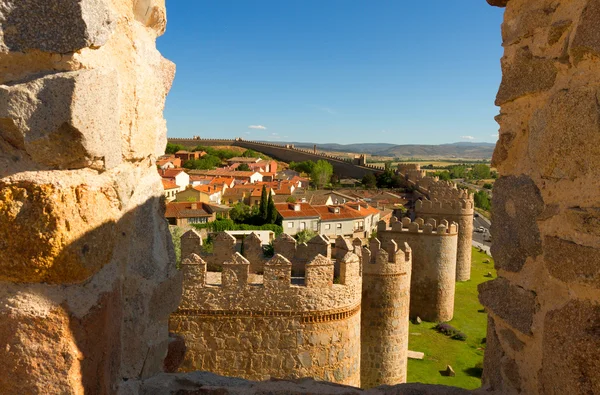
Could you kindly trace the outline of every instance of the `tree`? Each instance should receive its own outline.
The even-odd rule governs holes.
[[[438,171],[440,172],[435,172],[434,175],[435,176],[439,177],[440,180],[446,181],[450,181],[451,179],[451,177],[450,172],[446,171]]]
[[[333,167],[328,161],[322,160],[318,160],[314,166],[310,174],[311,181],[317,188],[321,188],[325,186],[330,180],[333,173]]]
[[[374,174],[372,173],[366,173],[362,180],[362,184],[368,189],[372,189],[377,187],[377,180]]]
[[[486,211],[490,211],[491,209],[491,203],[489,199],[489,196],[487,192],[483,190],[479,191],[477,191],[474,195],[474,202],[476,207],[482,209]]]
[[[177,152],[178,151],[183,150],[186,148],[184,146],[177,144],[167,143],[167,145],[165,149],[165,154],[173,154]]]
[[[491,175],[490,166],[485,164],[476,164],[478,165],[474,165],[471,172],[474,179],[487,179],[491,178]]]
[[[317,235],[316,232],[310,229],[304,229],[297,233],[295,236],[298,243],[306,243]]]
[[[309,161],[298,162],[294,162],[294,161],[290,162],[289,167],[291,169],[301,173],[311,174],[314,167],[316,165],[315,162],[309,160]]]
[[[272,195],[273,194],[269,194],[268,200],[267,211],[267,223],[271,224],[275,224],[277,222],[278,216],[279,215],[276,209]]]
[[[296,203],[296,201],[295,197],[291,196],[289,196],[286,200],[286,202],[291,203]]]
[[[241,163],[236,169],[236,171],[251,171],[251,169],[248,164],[244,163]]]
[[[261,196],[259,208],[259,219],[263,222],[261,223],[266,223],[268,215],[267,208],[268,210],[268,200],[266,187],[267,186],[263,185],[261,193]]]
[[[252,208],[242,202],[240,202],[235,204],[232,208],[229,213],[229,217],[236,223],[248,223],[252,216],[253,215]]]

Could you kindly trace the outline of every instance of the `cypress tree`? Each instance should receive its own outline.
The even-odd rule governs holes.
[[[261,197],[259,209],[259,217],[264,224],[267,221],[268,213],[268,201],[266,187],[267,186],[263,185],[261,193]]]
[[[267,213],[268,211],[267,223],[271,224],[275,224],[275,223],[277,219],[278,213],[275,207],[273,198],[271,194],[269,194],[268,202],[268,206]]]

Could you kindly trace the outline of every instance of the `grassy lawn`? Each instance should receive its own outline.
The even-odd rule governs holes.
[[[481,371],[475,367],[481,367],[485,345],[481,340],[486,336],[487,314],[477,311],[484,308],[478,302],[477,285],[491,279],[483,276],[490,272],[496,277],[492,259],[486,255],[473,248],[471,281],[456,283],[455,306],[454,317],[450,324],[467,335],[467,341],[454,340],[434,330],[435,323],[424,322],[419,325],[410,324],[409,350],[424,352],[426,357],[422,360],[408,360],[408,382],[419,382],[431,384],[441,384],[472,389],[480,387],[481,383],[480,378]],[[443,377],[439,372],[445,369],[450,364],[456,373],[455,377]],[[490,259],[490,263],[483,263],[485,259]]]

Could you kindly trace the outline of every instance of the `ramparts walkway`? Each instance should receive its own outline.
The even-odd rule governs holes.
[[[321,160],[326,160],[332,164],[335,174],[341,177],[347,177],[361,180],[367,173],[384,172],[384,166],[364,165],[365,166],[353,164],[351,159],[329,155],[324,153],[316,153],[312,150],[297,148],[290,144],[286,145],[245,140],[240,138],[234,139],[202,139],[168,138],[170,143],[183,145],[189,147],[194,147],[198,145],[211,146],[236,146],[254,150],[262,153],[271,157],[288,163],[292,161],[298,162],[310,160],[314,161]]]

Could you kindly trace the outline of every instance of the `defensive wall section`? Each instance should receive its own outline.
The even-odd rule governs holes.
[[[423,218],[432,218],[438,221],[445,220],[458,223],[458,245],[456,265],[456,281],[466,281],[470,279],[471,273],[472,244],[474,205],[473,195],[463,190],[455,188],[443,188],[430,193],[432,200],[426,199],[418,200],[415,204],[415,216]]]
[[[367,174],[385,171],[382,166],[376,166],[367,164],[363,165],[353,164],[352,158],[344,158],[317,152],[307,149],[297,148],[290,144],[286,145],[251,141],[244,140],[239,138],[235,139],[197,139],[169,138],[168,141],[175,144],[180,144],[188,146],[195,146],[199,145],[212,146],[220,146],[225,145],[242,147],[260,152],[271,157],[288,163],[292,161],[298,162],[311,160],[313,161],[326,160],[332,164],[335,174],[345,177],[361,179]]]
[[[407,359],[409,328],[409,306],[411,282],[412,253],[410,247],[404,242],[401,249],[392,239],[382,244],[376,239],[372,239],[369,248],[363,247],[361,252],[362,274],[361,349],[361,388],[369,388],[386,384],[390,385],[407,382]]]
[[[403,218],[401,222],[393,216],[389,226],[383,221],[378,222],[377,237],[384,246],[392,241],[399,245],[408,244],[412,250],[412,268],[410,292],[410,316],[414,318],[418,317],[431,322],[448,321],[452,319],[454,307],[455,281],[458,232],[456,223],[449,224],[446,220],[440,221],[439,226],[435,219],[428,219],[426,223],[421,217],[412,222],[407,218]]]
[[[360,386],[360,358],[361,278],[359,274],[360,260],[355,254],[349,254],[340,262],[341,270],[339,284],[333,284],[333,262],[320,254],[306,264],[304,278],[292,278],[290,261],[278,253],[264,264],[264,276],[255,276],[263,281],[249,284],[249,261],[236,252],[232,258],[224,263],[220,284],[210,284],[207,280],[206,263],[196,254],[189,255],[181,265],[184,278],[184,293],[179,309],[170,316],[170,330],[184,337],[187,351],[180,371],[204,370],[219,374],[255,380],[308,377],[356,386]]]

